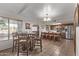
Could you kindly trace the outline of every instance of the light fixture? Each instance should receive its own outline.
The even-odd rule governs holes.
[[[44,21],[51,21],[51,18],[49,16],[49,9],[50,9],[48,5],[45,9],[44,16]]]
[[[44,21],[50,21],[52,20],[48,17],[48,13],[45,18],[44,16]]]

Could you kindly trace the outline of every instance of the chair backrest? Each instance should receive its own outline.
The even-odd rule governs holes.
[[[18,38],[17,32],[13,33],[12,32],[13,40],[14,40]]]
[[[18,33],[18,39],[21,40],[27,40],[28,39],[28,35],[25,33]]]
[[[31,34],[33,33],[29,34],[28,33],[29,38],[34,39],[36,36],[36,34]]]

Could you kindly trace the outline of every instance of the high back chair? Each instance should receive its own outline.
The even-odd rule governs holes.
[[[17,32],[13,33],[12,32],[13,42],[12,52],[14,52],[14,50],[15,50],[17,46],[17,42],[18,38]]]
[[[17,52],[17,56],[19,56],[19,53],[27,53],[27,57],[29,52],[30,46],[30,41],[31,41],[28,36],[27,34],[23,33],[19,33],[18,36],[18,45]]]
[[[41,37],[37,37],[34,39],[35,41],[34,47],[39,46],[42,53],[42,39],[43,39],[41,34]]]
[[[45,39],[45,33],[43,32],[41,32],[41,35],[42,39]]]

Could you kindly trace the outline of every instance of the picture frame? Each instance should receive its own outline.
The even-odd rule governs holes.
[[[30,23],[25,23],[25,29],[30,29]]]

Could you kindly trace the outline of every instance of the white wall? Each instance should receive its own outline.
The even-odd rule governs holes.
[[[76,56],[79,56],[79,27],[76,27]]]

